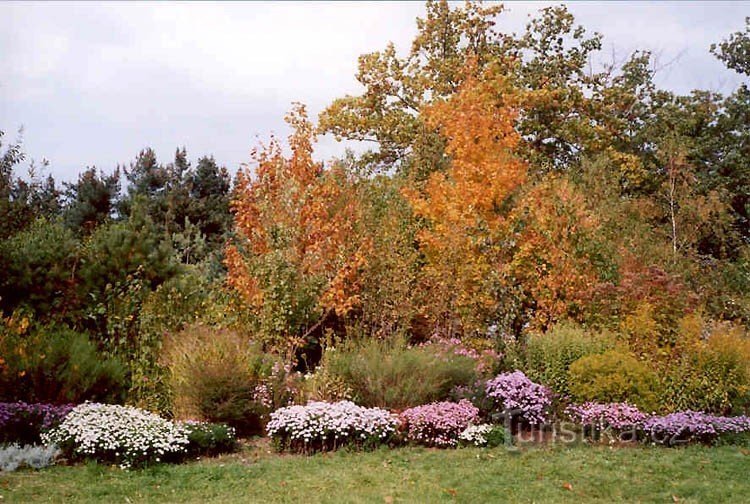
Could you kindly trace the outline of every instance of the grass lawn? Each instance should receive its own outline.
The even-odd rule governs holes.
[[[246,446],[239,454],[178,465],[164,465],[127,472],[116,468],[94,464],[52,467],[41,471],[23,471],[0,475],[0,502],[386,502],[614,502],[750,502],[750,450],[738,447],[709,448],[698,446],[673,449],[643,446],[620,448],[581,445],[566,447],[532,447],[513,452],[503,448],[443,450],[408,448],[361,453],[339,452],[308,457],[270,454],[266,445]]]

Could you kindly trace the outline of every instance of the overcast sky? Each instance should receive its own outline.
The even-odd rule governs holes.
[[[84,168],[94,165],[109,172],[119,163],[129,163],[146,145],[154,148],[162,162],[171,160],[176,147],[186,145],[190,159],[211,153],[233,173],[258,140],[272,132],[287,135],[282,118],[294,100],[306,103],[315,116],[334,98],[360,90],[354,77],[358,55],[383,48],[389,40],[406,52],[416,31],[414,19],[424,13],[423,2],[395,3],[292,3],[43,3],[1,2],[0,7],[0,128],[12,139],[23,125],[25,149],[31,157],[50,159],[50,172],[59,180],[71,180]],[[655,50],[664,63],[679,58],[657,75],[660,85],[682,92],[699,87],[730,93],[742,80],[709,55],[709,45],[744,27],[744,17],[750,14],[750,2],[578,3],[567,4],[581,24],[604,35],[605,48],[622,56],[637,48]],[[501,30],[520,31],[530,14],[548,3],[511,2],[499,22]],[[324,137],[319,144],[318,157],[325,158],[341,153],[343,147]]]

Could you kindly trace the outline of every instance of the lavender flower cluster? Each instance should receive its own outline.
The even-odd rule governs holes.
[[[503,413],[510,414],[519,419],[532,425],[537,425],[545,423],[548,417],[548,412],[552,403],[552,395],[549,389],[532,381],[522,371],[516,371],[501,374],[486,383],[486,393]]]
[[[134,407],[93,403],[85,403],[75,407],[65,418],[61,424],[47,433],[42,434],[43,444],[55,444],[59,446],[71,456],[95,458],[99,460],[116,461],[123,469],[153,461],[160,462],[164,456],[173,456],[184,453],[189,442],[187,428],[169,421],[151,413]]]
[[[479,410],[467,400],[462,400],[457,403],[451,402],[437,402],[408,409],[401,413],[402,426],[405,431],[407,440],[428,446],[443,447],[449,447],[458,445],[459,436],[471,424],[476,421],[479,415]]]
[[[14,403],[0,403],[0,442],[38,443],[42,432],[50,429],[60,424],[68,413],[73,409],[75,405],[58,405],[38,403],[12,402]]]
[[[643,413],[636,407],[627,403],[609,403],[605,404],[593,402],[587,402],[583,404],[568,406],[565,411],[571,420],[584,426],[602,430],[610,428],[617,431],[632,430],[640,427],[647,418],[647,415]]]
[[[750,432],[750,417],[745,416],[729,417],[717,416],[702,412],[688,410],[661,416],[654,416],[645,420],[643,424],[643,430],[651,441],[661,444],[672,445],[690,442],[711,442],[721,435],[726,434],[736,434]]]
[[[300,405],[289,406],[277,410],[270,415],[270,420],[266,428],[268,433],[279,449],[306,452],[329,450],[346,445],[358,447],[366,447],[386,442],[396,431],[398,424],[398,417],[383,409],[361,407],[350,401],[341,401],[333,403],[313,401],[304,406]]]

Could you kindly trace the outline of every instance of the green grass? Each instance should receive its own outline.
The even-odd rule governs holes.
[[[264,446],[247,447],[239,454],[179,465],[163,465],[127,472],[116,468],[94,464],[52,467],[38,472],[26,471],[0,475],[0,502],[381,502],[673,502],[739,502],[750,497],[750,450],[730,446],[711,448],[698,446],[676,449],[643,446],[620,448],[580,445],[569,447],[535,447],[514,452],[500,448],[489,450],[476,449],[438,450],[407,448],[361,453],[340,452],[309,457],[270,454]]]

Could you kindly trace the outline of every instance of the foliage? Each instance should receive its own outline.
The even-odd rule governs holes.
[[[570,366],[569,375],[569,385],[572,398],[577,402],[595,401],[604,403],[613,402],[627,402],[636,406],[643,411],[654,411],[659,407],[658,386],[658,376],[644,364],[631,355],[618,350],[609,350],[601,354],[585,356],[577,360]]]
[[[297,451],[308,454],[319,451],[334,450],[341,447],[367,448],[388,442],[397,429],[398,421],[394,415],[383,409],[360,407],[349,401],[342,401],[334,403],[311,402],[304,406],[297,405],[284,407],[272,413],[267,428],[268,433],[279,450]]]
[[[253,152],[257,166],[252,173],[248,169],[239,173],[232,203],[237,237],[226,249],[227,281],[237,291],[257,317],[259,333],[269,344],[295,349],[310,342],[312,335],[330,317],[344,317],[360,305],[359,290],[359,273],[366,263],[367,242],[359,243],[353,239],[358,210],[352,186],[344,171],[336,168],[324,170],[322,165],[313,160],[313,127],[307,118],[304,106],[299,105],[285,118],[294,131],[289,138],[292,156],[285,158],[280,145],[275,139],[265,148]]]
[[[533,382],[522,371],[503,373],[486,382],[486,392],[488,397],[494,401],[494,410],[505,417],[508,422],[516,418],[525,424],[536,425],[544,424],[547,420],[552,401],[551,391],[546,387]]]
[[[12,472],[19,468],[25,468],[40,469],[52,465],[59,453],[59,449],[55,445],[45,446],[11,444],[6,446],[0,446],[0,472]]]
[[[438,447],[452,447],[457,446],[460,435],[478,418],[479,410],[468,401],[462,400],[457,403],[449,402],[436,402],[407,409],[400,414],[402,429],[405,433],[407,440],[414,443]]]
[[[27,334],[18,334],[0,328],[0,400],[51,403],[77,403],[87,400],[118,402],[123,400],[127,385],[126,369],[120,361],[114,358],[103,358],[85,334],[78,333],[63,326],[43,326]]]
[[[692,409],[719,414],[744,411],[750,403],[750,341],[742,328],[720,324],[705,328],[699,318],[697,327],[691,329],[684,323],[681,332],[681,339],[683,343],[678,360],[667,365],[661,377],[663,393],[662,401],[668,411]],[[706,329],[709,333],[704,338],[702,334]]]
[[[189,442],[187,430],[183,427],[163,419],[158,416],[133,407],[92,403],[84,403],[74,408],[57,427],[42,435],[42,441],[46,444],[57,444],[68,458],[90,458],[104,462],[114,462],[124,469],[160,461],[164,457],[184,452]]]
[[[215,330],[205,326],[196,325],[167,337],[163,354],[164,364],[169,371],[169,380],[174,397],[173,410],[175,417],[183,419],[197,418],[212,422],[225,423],[235,428],[241,436],[261,433],[268,414],[274,409],[286,404],[289,400],[288,375],[280,361],[265,353],[255,344],[233,331],[223,329]]]
[[[199,456],[215,456],[224,453],[230,453],[236,451],[238,447],[238,442],[235,430],[231,427],[225,424],[215,424],[203,422],[189,421],[179,423],[187,431],[188,441],[186,449],[186,456],[192,457]]]
[[[651,442],[672,446],[692,442],[710,443],[716,441],[721,435],[742,433],[750,431],[750,417],[741,416],[737,417],[724,417],[711,415],[706,413],[687,410],[669,414],[665,416],[655,416],[646,420],[643,425],[643,429]]]
[[[58,405],[38,403],[30,404],[20,401],[13,403],[0,403],[0,443],[11,443],[34,444],[39,443],[41,433],[57,426],[72,409],[74,405]]]
[[[613,335],[605,332],[590,330],[575,324],[563,322],[557,324],[545,333],[533,333],[527,339],[523,354],[524,372],[531,380],[544,384],[557,394],[567,397],[570,393],[568,379],[568,372],[571,364],[584,356],[602,353],[613,348],[616,343]]]
[[[390,341],[371,339],[358,341],[345,342],[335,347],[326,348],[321,367],[329,376],[340,380],[350,391],[352,399],[365,406],[375,406],[398,410],[447,398],[450,391],[455,385],[467,385],[475,379],[474,361],[466,356],[456,355],[443,355],[428,347],[409,347],[401,340]]]

